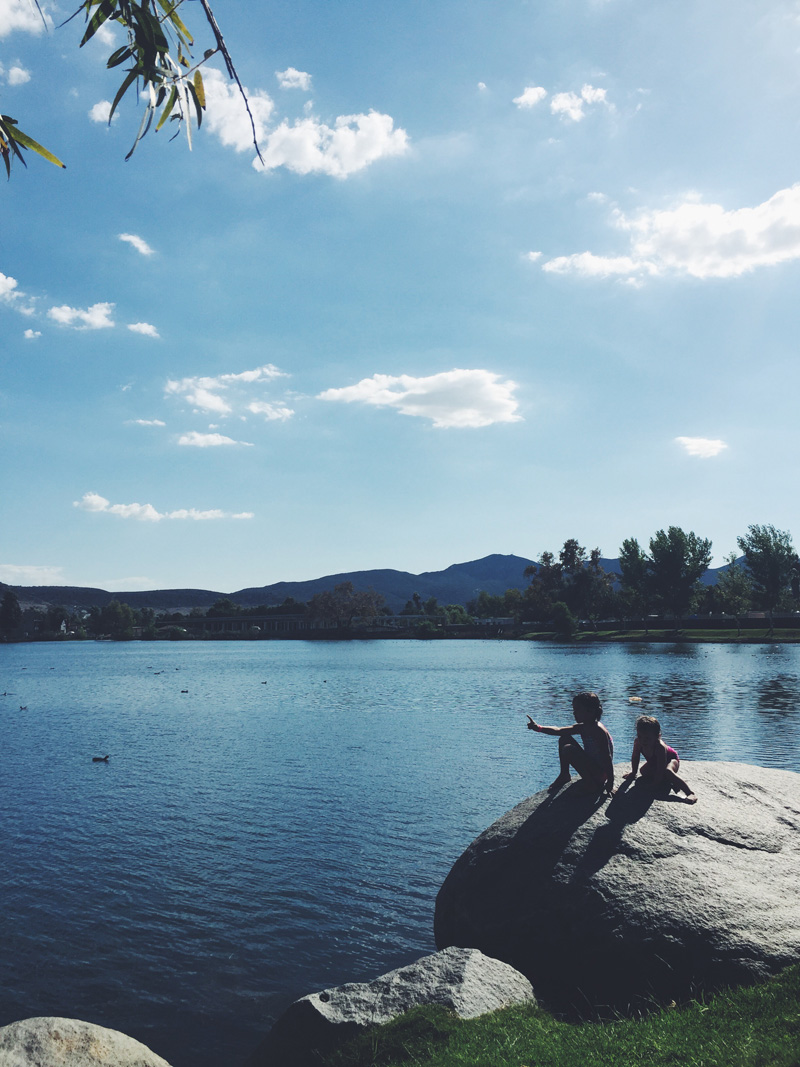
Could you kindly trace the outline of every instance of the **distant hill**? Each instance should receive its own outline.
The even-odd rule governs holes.
[[[442,604],[455,603],[464,605],[482,590],[494,595],[502,594],[509,588],[525,589],[529,585],[523,571],[535,561],[514,555],[492,554],[477,560],[452,565],[445,569],[418,574],[390,569],[378,569],[339,573],[301,582],[280,582],[259,587],[249,587],[229,593],[198,589],[109,592],[101,589],[67,586],[11,586],[23,607],[46,607],[50,605],[63,605],[71,609],[103,606],[115,598],[136,608],[148,607],[158,611],[189,613],[194,608],[206,610],[224,596],[245,607],[280,604],[289,596],[301,602],[342,582],[350,581],[357,591],[374,590],[384,596],[389,607],[398,613],[416,592],[424,601],[433,596]],[[608,573],[619,574],[619,560],[601,559],[600,564]],[[715,584],[722,568],[708,570],[702,579],[704,584]]]
[[[393,611],[400,611],[416,591],[424,601],[433,595],[441,604],[452,603],[465,604],[482,590],[495,594],[502,594],[509,588],[523,589],[529,584],[523,573],[533,561],[518,556],[493,554],[476,561],[452,565],[444,570],[414,574],[397,570],[383,569],[340,573],[302,582],[282,582],[267,586],[243,589],[230,594],[231,599],[245,606],[280,603],[287,597],[307,601],[315,594],[331,588],[342,582],[350,581],[358,592],[372,589],[382,594]]]

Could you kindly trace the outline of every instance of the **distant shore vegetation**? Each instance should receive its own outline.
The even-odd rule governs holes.
[[[655,532],[646,551],[635,538],[625,539],[618,553],[618,572],[603,568],[600,548],[588,551],[575,539],[567,539],[558,554],[546,550],[520,576],[520,585],[497,595],[483,590],[465,603],[440,604],[436,597],[415,593],[398,613],[391,610],[380,590],[357,590],[351,581],[341,582],[303,602],[287,597],[282,603],[245,606],[223,596],[210,607],[183,612],[158,612],[150,607],[135,608],[114,598],[104,605],[50,605],[23,608],[16,590],[0,586],[0,639],[5,641],[107,639],[113,640],[206,639],[487,636],[569,640],[800,640],[800,561],[789,532],[767,525],[751,525],[726,558],[713,583],[702,582],[711,562],[712,542],[675,526]]]

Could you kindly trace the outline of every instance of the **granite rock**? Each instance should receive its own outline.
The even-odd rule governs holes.
[[[474,949],[449,948],[367,982],[351,983],[310,994],[293,1003],[277,1021],[264,1043],[248,1063],[248,1067],[293,1067],[314,1062],[314,1049],[325,1051],[367,1029],[384,1023],[419,1005],[438,1004],[449,1008],[462,1018],[471,1018],[516,1003],[536,1003],[530,982],[513,968]]]
[[[166,1061],[139,1042],[117,1031],[78,1020],[54,1017],[38,1017],[12,1023],[0,1028],[0,1067],[170,1067]]]
[[[800,773],[732,763],[683,762],[680,772],[699,796],[696,804],[651,788],[642,780],[624,784],[612,801],[585,794],[577,780],[554,793],[542,791],[520,803],[479,836],[456,862],[438,894],[435,913],[436,947],[470,946],[514,966],[531,980],[539,998],[550,1007],[625,1010],[651,1000],[665,1002],[762,978],[800,959]]]

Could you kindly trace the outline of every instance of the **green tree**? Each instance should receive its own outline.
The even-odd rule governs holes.
[[[558,601],[553,604],[551,614],[551,620],[553,628],[556,634],[563,638],[571,638],[577,630],[577,623],[572,613],[567,605],[563,601]]]
[[[356,617],[373,617],[382,613],[385,602],[384,597],[373,590],[356,591],[352,582],[346,581],[335,586],[333,591],[327,590],[314,595],[308,603],[307,612],[314,618],[332,621],[340,628],[349,628]]]
[[[182,0],[84,0],[67,22],[83,13],[86,25],[79,47],[87,43],[105,23],[117,24],[124,30],[125,43],[114,50],[107,60],[107,69],[123,68],[124,74],[112,104],[109,122],[122,98],[133,86],[144,105],[144,115],[126,160],[130,158],[139,142],[155,123],[156,132],[169,122],[185,128],[190,147],[192,124],[200,126],[205,105],[205,95],[200,68],[215,55],[220,54],[229,77],[238,86],[251,120],[254,147],[260,158],[254,125],[247,98],[208,0],[199,0],[205,19],[209,45],[198,62],[193,58],[194,36],[178,13]],[[26,166],[23,151],[33,151],[59,167],[66,166],[55,155],[20,129],[16,119],[0,114],[0,156],[9,175],[14,158]]]
[[[20,625],[22,618],[22,612],[18,598],[12,589],[7,588],[0,603],[0,631],[3,635],[8,636],[12,634]]]
[[[136,621],[133,609],[127,604],[112,600],[100,610],[100,622],[101,632],[118,640],[129,639],[133,638],[133,627]]]
[[[650,539],[650,554],[648,562],[651,589],[659,601],[668,612],[679,619],[690,610],[699,591],[699,581],[711,562],[711,540],[698,538],[693,532],[686,533],[680,527],[670,526],[667,531],[660,530]]]
[[[241,605],[237,604],[227,597],[223,597],[216,600],[212,606],[206,613],[206,616],[210,618],[217,617],[222,617],[241,614],[242,610]]]
[[[797,557],[790,532],[776,529],[773,525],[750,525],[746,536],[737,538],[737,543],[745,557],[747,569],[752,579],[754,600],[769,614],[771,631],[773,627],[773,612],[781,603],[782,598],[787,595]]]
[[[632,614],[646,617],[649,610],[652,596],[648,558],[636,539],[630,538],[623,541],[618,557],[620,566],[620,582],[622,589],[623,602]]]
[[[737,636],[741,635],[740,617],[752,606],[753,584],[751,576],[747,570],[738,565],[736,552],[732,552],[724,559],[727,566],[718,573],[715,591],[715,598],[718,608],[723,612],[734,616],[737,624]]]

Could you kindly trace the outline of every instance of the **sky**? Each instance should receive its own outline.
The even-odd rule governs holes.
[[[119,590],[195,587],[222,592],[373,567],[425,572],[499,552],[535,558],[572,537],[612,558],[628,536],[646,546],[654,532],[674,524],[711,540],[718,566],[751,524],[770,523],[800,538],[798,325],[800,270],[800,3],[787,0],[535,0],[339,0],[283,0],[255,5],[216,0],[213,8],[250,100],[263,161],[257,161],[240,99],[215,56],[202,68],[208,106],[199,132],[150,131],[126,163],[144,109],[131,90],[107,123],[124,68],[105,69],[123,31],[107,27],[81,50],[82,17],[61,27],[73,8],[43,2],[47,28],[28,0],[0,0],[0,110],[67,164],[64,171],[31,154],[0,190],[0,581],[18,585],[64,584]],[[186,0],[180,12],[196,36],[195,57],[212,44],[199,5]]]

